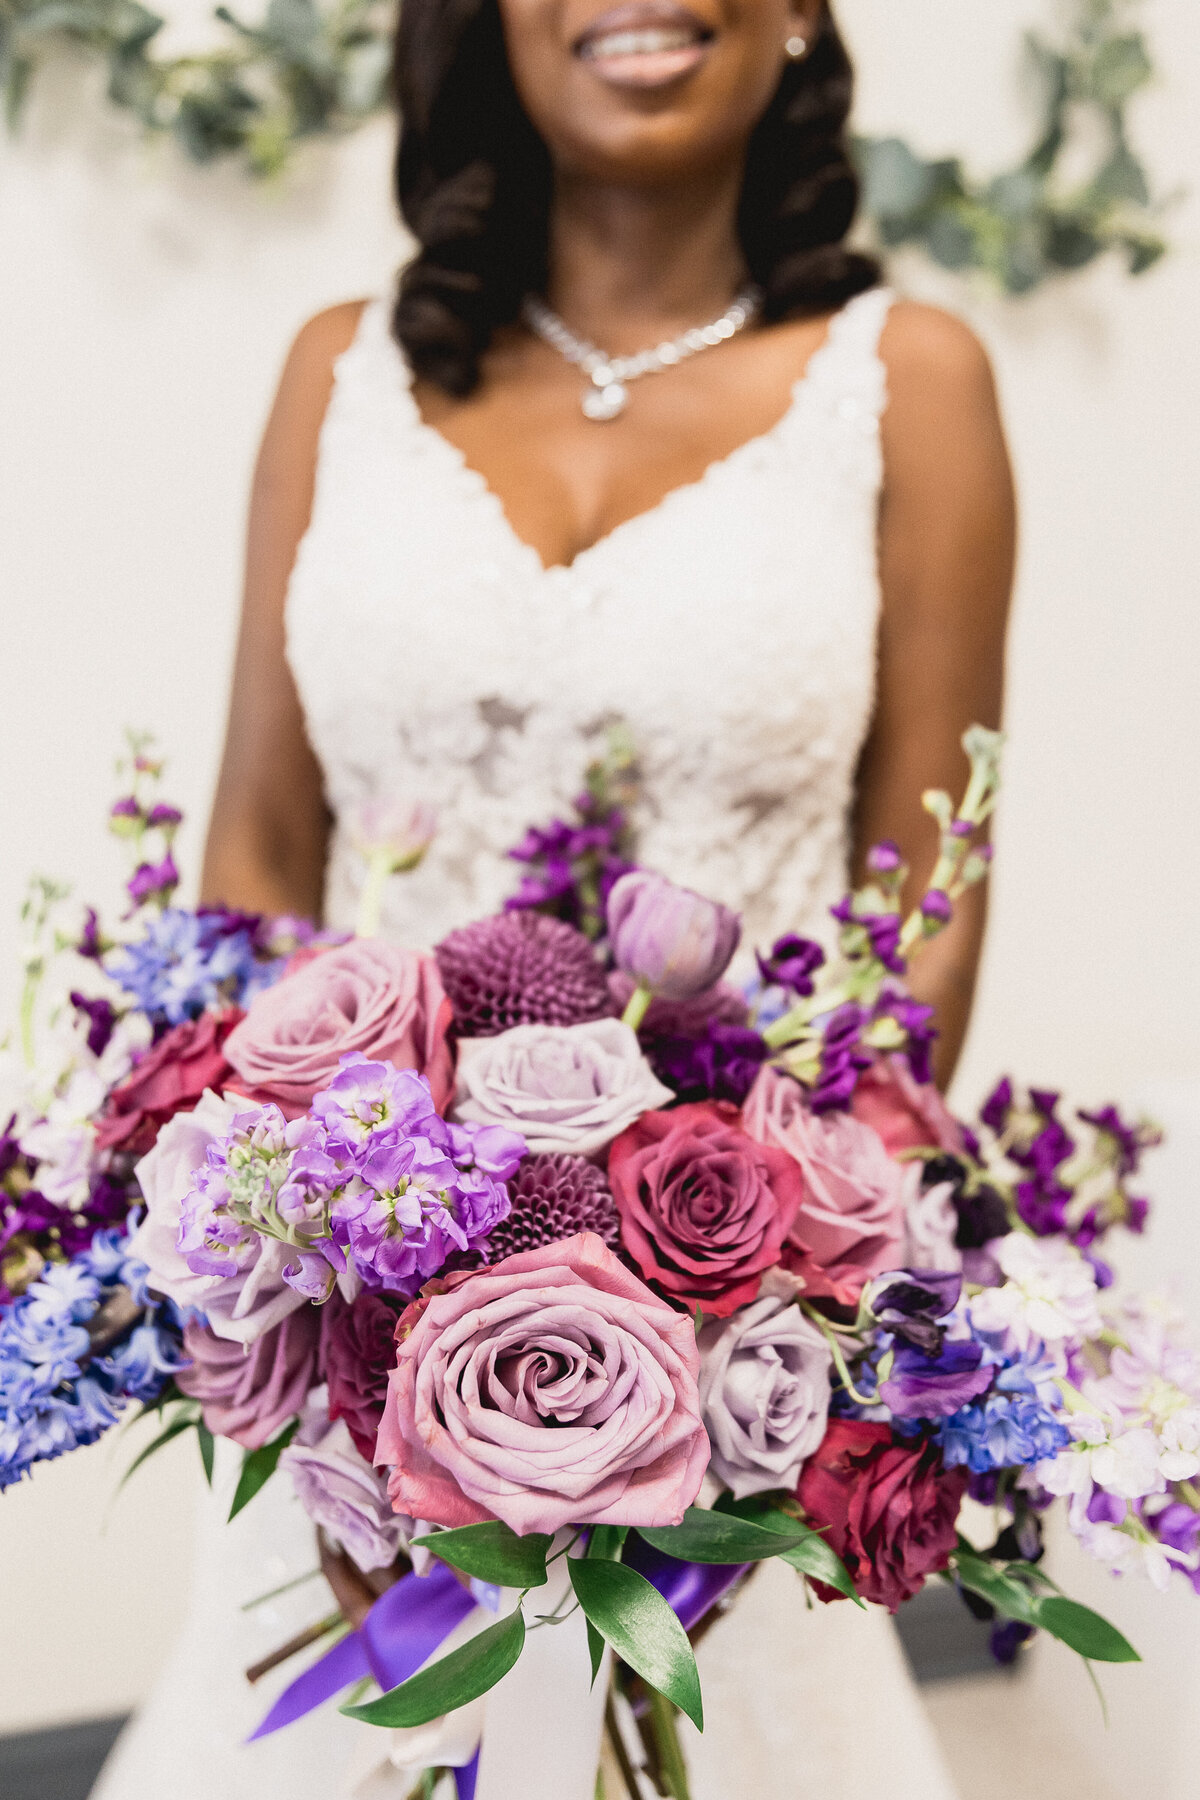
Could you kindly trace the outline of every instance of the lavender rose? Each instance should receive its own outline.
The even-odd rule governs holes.
[[[306,1108],[315,1093],[331,1084],[345,1055],[357,1053],[426,1075],[439,1111],[445,1107],[453,1086],[452,1060],[446,1039],[452,1016],[434,958],[382,940],[358,939],[308,958],[281,981],[258,995],[223,1047],[239,1087],[255,1100],[275,1102],[292,1116]]]
[[[773,1066],[766,1066],[756,1080],[743,1113],[744,1129],[760,1142],[784,1150],[795,1159],[803,1179],[804,1194],[783,1251],[783,1263],[803,1280],[806,1293],[853,1306],[866,1281],[901,1262],[904,1224],[904,1171],[889,1157],[877,1133],[841,1112],[821,1117],[809,1111],[801,1085]]]
[[[283,1269],[296,1257],[293,1247],[261,1238],[253,1261],[246,1268],[225,1274],[196,1273],[178,1248],[184,1203],[196,1171],[205,1167],[208,1149],[226,1134],[245,1104],[206,1093],[192,1112],[178,1114],[162,1128],[153,1150],[137,1164],[135,1171],[147,1211],[131,1243],[130,1254],[149,1267],[149,1285],[182,1308],[202,1311],[215,1335],[244,1345],[255,1341],[304,1303],[304,1297],[283,1281]]]
[[[519,1533],[551,1533],[571,1523],[663,1525],[678,1523],[700,1489],[709,1453],[696,1386],[698,1356],[692,1322],[662,1303],[594,1235],[587,1233],[511,1257],[491,1269],[449,1277],[444,1292],[411,1307],[401,1322],[402,1337],[378,1441],[377,1460],[392,1465],[388,1491],[396,1511],[453,1527],[497,1517]]]
[[[362,1571],[390,1566],[404,1541],[408,1522],[397,1517],[390,1507],[383,1478],[359,1455],[345,1421],[329,1423],[323,1407],[315,1397],[308,1417],[293,1442],[280,1456],[279,1467],[290,1475],[298,1499],[312,1521],[345,1550]]]
[[[495,1037],[461,1041],[459,1048],[456,1118],[501,1127],[522,1134],[531,1152],[588,1155],[602,1149],[643,1113],[670,1101],[674,1095],[657,1080],[642,1054],[634,1031],[613,1018],[563,1027],[532,1025],[516,1027]]]
[[[184,1328],[184,1348],[192,1364],[175,1377],[181,1393],[200,1402],[204,1423],[213,1434],[229,1438],[249,1450],[257,1449],[274,1439],[290,1419],[300,1413],[316,1378],[319,1315],[316,1308],[307,1305],[289,1314],[281,1323],[246,1347],[219,1337],[203,1322],[190,1322]]]
[[[610,946],[616,966],[644,989],[669,1000],[684,1000],[713,986],[725,971],[736,950],[741,932],[740,916],[721,905],[649,871],[635,870],[623,876],[614,886],[608,900],[607,915]]]
[[[774,1298],[763,1298],[736,1313],[726,1322],[704,1326],[699,1338],[701,1357],[700,1393],[703,1416],[712,1447],[710,1469],[739,1499],[758,1492],[795,1487],[803,1464],[824,1439],[829,1405],[831,1354],[822,1333],[795,1307]]]

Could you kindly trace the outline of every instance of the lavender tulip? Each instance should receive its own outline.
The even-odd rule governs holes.
[[[635,870],[618,880],[608,899],[607,918],[611,951],[617,967],[637,981],[639,991],[630,1003],[631,1011],[642,1000],[637,1016],[627,1020],[636,1026],[651,994],[675,1001],[685,1000],[713,986],[725,971],[739,943],[741,927],[739,914],[648,871]]]

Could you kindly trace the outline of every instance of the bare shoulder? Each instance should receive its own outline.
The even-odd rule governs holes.
[[[337,360],[353,343],[367,302],[360,300],[341,303],[316,314],[305,323],[291,344],[280,385],[281,396],[288,394],[302,402],[305,397],[319,401],[321,412],[327,402]]]
[[[962,319],[933,306],[899,300],[889,311],[880,343],[880,353],[888,372],[890,409],[905,412],[915,409],[996,412],[995,385],[988,353],[976,334]]]

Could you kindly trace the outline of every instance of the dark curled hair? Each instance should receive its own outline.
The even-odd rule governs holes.
[[[402,121],[396,164],[396,191],[402,215],[420,247],[401,277],[392,328],[415,373],[457,396],[470,393],[479,381],[479,361],[497,328],[515,320],[524,294],[545,289],[552,176],[548,151],[519,101],[508,66],[497,0],[402,0],[392,82]],[[844,136],[854,81],[845,46],[826,5],[808,55],[785,66],[778,88],[750,141],[737,223],[748,269],[763,294],[767,320],[833,309],[880,278],[876,262],[845,247],[860,192]]]

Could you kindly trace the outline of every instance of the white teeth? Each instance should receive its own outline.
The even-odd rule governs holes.
[[[629,56],[651,55],[690,47],[700,41],[694,29],[683,27],[655,27],[611,32],[585,41],[579,53],[588,60]]]

